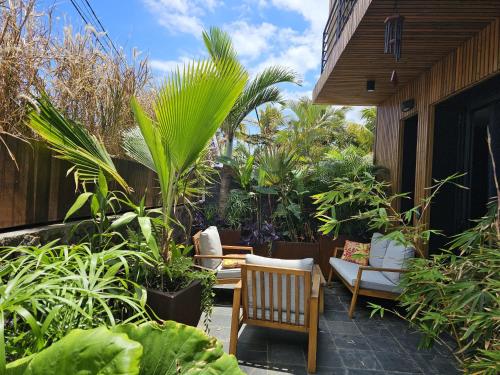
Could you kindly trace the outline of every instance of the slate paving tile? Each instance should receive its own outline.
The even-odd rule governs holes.
[[[375,321],[365,321],[367,320],[362,321],[356,320],[355,323],[358,328],[362,334],[367,336],[376,335],[386,337],[393,337],[387,327],[379,322]]]
[[[253,364],[245,364],[243,361],[239,361],[239,366],[242,371],[248,375],[267,375],[268,371],[267,366],[260,366]]]
[[[336,348],[348,349],[369,350],[371,349],[371,347],[364,336],[356,335],[333,335],[333,341]]]
[[[239,349],[238,347],[236,358],[237,356],[238,360],[246,363],[255,364],[267,364],[268,362],[268,352],[266,351],[243,350]]]
[[[405,354],[385,351],[376,351],[375,355],[378,361],[382,367],[385,371],[404,371],[412,373],[417,373],[422,372],[421,368],[417,364],[410,356]]]
[[[361,335],[361,333],[358,328],[354,322],[334,321],[328,321],[328,326],[331,334],[334,335]]]
[[[330,310],[325,310],[324,314],[323,315],[326,320],[331,321],[353,321],[353,320],[349,318],[346,311]]]
[[[448,357],[443,357],[439,355],[425,354],[417,353],[413,356],[415,361],[426,374],[435,374],[450,375],[461,374],[462,372],[457,369],[455,361]]]
[[[398,341],[391,336],[389,332],[385,335],[372,335],[364,336],[367,342],[374,351],[381,351],[398,353],[402,354],[406,353],[402,346],[398,342]]]
[[[325,368],[344,368],[342,360],[338,351],[336,350],[319,350],[317,354],[317,366]]]
[[[380,364],[375,356],[374,352],[366,350],[338,349],[338,352],[342,360],[344,367],[354,369],[364,369],[373,370],[382,369]]]
[[[270,363],[277,364],[294,365],[305,366],[306,361],[303,348],[297,345],[290,344],[284,343],[272,343],[269,347],[269,359]]]

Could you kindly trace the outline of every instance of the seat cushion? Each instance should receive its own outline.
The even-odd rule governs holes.
[[[222,247],[218,231],[215,226],[211,226],[201,233],[199,242],[200,248],[200,255],[213,255],[222,256],[223,254]],[[223,259],[201,259],[201,265],[207,268],[216,269],[221,263]]]
[[[246,264],[258,265],[270,267],[283,268],[288,268],[295,269],[312,271],[312,269],[315,261],[311,258],[299,259],[281,259],[264,257],[251,254],[247,254],[245,258],[246,258]]]
[[[366,243],[362,243],[346,240],[344,248],[341,258],[346,261],[354,263],[361,265],[368,265],[368,260],[370,248],[370,244]]]
[[[368,289],[398,293],[401,291],[396,284],[384,276],[382,272],[378,271],[371,271],[365,270],[362,274],[360,287],[364,289]],[[354,287],[356,282],[358,270],[360,266],[357,264],[349,262],[336,258],[331,257],[330,260],[330,264],[342,278],[352,286]]]
[[[263,272],[264,284],[261,289],[261,281],[260,272],[258,272],[255,278],[256,300],[257,309],[260,310],[262,303],[261,290],[264,290],[264,299],[265,307],[268,308],[271,304],[271,298],[272,298],[274,309],[277,310],[279,305],[279,298],[281,298],[282,309],[286,312],[287,300],[287,279],[285,275],[281,276],[282,293],[280,297],[278,294],[278,274],[272,274],[272,297],[271,294],[270,278],[268,272]],[[312,258],[289,260],[263,257],[249,254],[245,256],[247,265],[257,265],[278,268],[288,268],[308,271],[312,271],[314,263]],[[293,314],[297,309],[301,315],[305,310],[305,292],[304,294],[305,284],[304,277],[300,276],[291,275],[288,294],[290,295],[290,310]],[[252,280],[250,273],[248,273],[247,278],[248,305],[250,310],[253,309]],[[299,302],[298,309],[296,306],[295,290],[296,282],[296,277],[298,278]]]
[[[394,241],[390,241],[385,255],[383,261],[382,267],[385,268],[404,269],[407,265],[407,261],[415,256],[415,250],[410,247],[406,247]],[[397,272],[387,272],[383,271],[384,276],[396,284],[400,282],[401,273]]]
[[[217,268],[217,279],[233,279],[233,278],[237,279],[241,278],[241,269],[239,268],[230,268],[226,269],[222,267],[221,263]]]
[[[369,260],[369,265],[373,267],[382,267],[384,257],[387,250],[388,245],[390,241],[386,239],[382,239],[383,235],[380,233],[374,233],[372,237],[371,242]]]

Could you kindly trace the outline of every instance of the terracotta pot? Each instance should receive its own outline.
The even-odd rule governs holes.
[[[202,286],[200,280],[195,280],[189,286],[177,292],[172,293],[151,289],[147,289],[148,296],[147,299],[147,306],[162,320],[171,320],[191,326],[196,327],[201,317],[201,302]]]
[[[296,259],[313,258],[315,263],[319,265],[319,243],[303,242],[296,242],[278,241],[273,242],[273,249],[272,253],[274,258],[289,259]]]

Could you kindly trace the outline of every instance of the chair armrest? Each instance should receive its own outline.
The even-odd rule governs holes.
[[[317,299],[319,298],[320,290],[321,279],[320,272],[319,273],[313,269],[312,276],[312,282],[311,299]]]
[[[206,271],[208,271],[216,273],[217,271],[217,270],[206,267],[200,266],[202,265],[193,264],[193,266],[191,267]]]
[[[343,247],[335,247],[333,253],[333,257],[335,258],[339,258],[342,253],[343,253],[344,249]]]
[[[193,258],[196,259],[233,259],[244,260],[244,258],[237,254],[234,254],[230,255],[194,255]]]
[[[386,268],[380,267],[364,266],[360,266],[359,269],[363,271],[372,271],[391,272],[397,272],[401,273],[408,272],[406,269],[402,269]]]
[[[320,265],[315,264],[313,267],[313,274],[316,273],[318,273],[320,277],[320,281],[321,285],[326,285],[326,279],[325,279],[320,267],[318,266]]]
[[[242,289],[242,282],[241,280],[237,282],[234,287],[234,290],[238,289]]]
[[[253,247],[248,246],[232,245],[222,245],[222,247],[223,251],[234,250],[245,251],[251,254],[253,254]]]

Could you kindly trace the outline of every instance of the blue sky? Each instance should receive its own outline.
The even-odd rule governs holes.
[[[303,96],[310,96],[320,71],[322,31],[328,15],[328,0],[88,0],[98,15],[112,40],[129,54],[134,47],[148,57],[155,75],[160,78],[185,61],[205,57],[206,55],[201,37],[202,30],[214,26],[219,26],[229,32],[241,59],[251,73],[255,74],[267,66],[278,64],[286,65],[296,71],[302,79],[302,86],[288,84],[281,87],[286,99],[297,99]],[[51,4],[55,3],[59,26],[70,23],[78,27],[84,24],[71,4],[70,0],[44,0]],[[359,120],[359,111],[355,110],[349,114],[349,118],[355,121]]]

